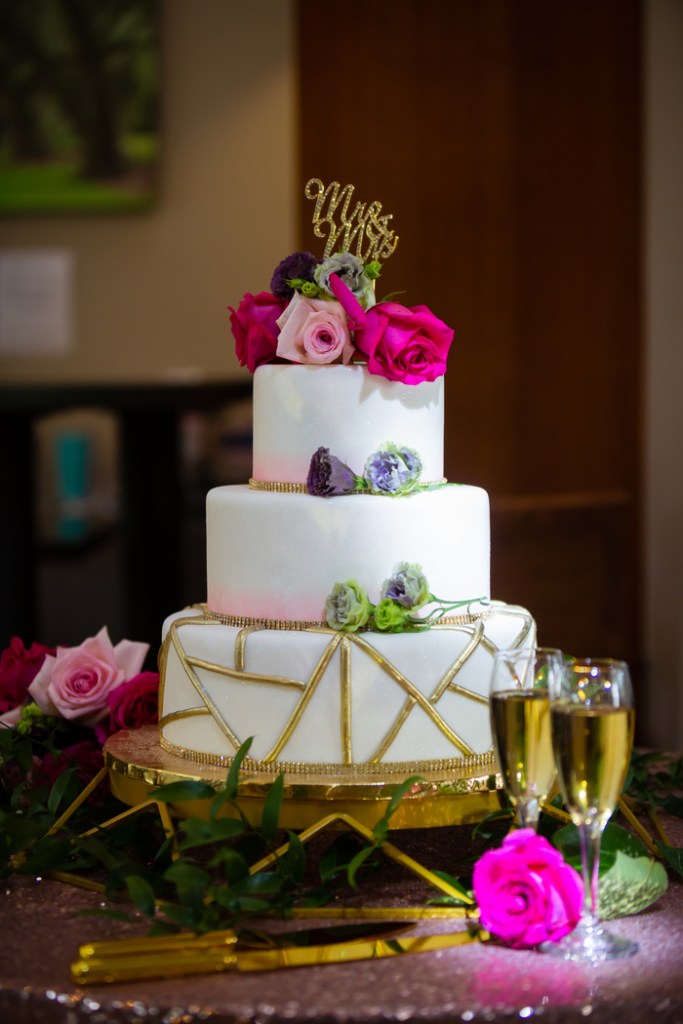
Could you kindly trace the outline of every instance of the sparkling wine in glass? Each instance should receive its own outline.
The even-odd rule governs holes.
[[[541,805],[551,792],[556,772],[551,739],[549,691],[549,680],[560,676],[562,669],[562,655],[559,650],[544,648],[517,649],[496,651],[490,689],[490,717],[495,756],[504,787],[515,809],[517,824],[521,827],[537,828]]]
[[[598,877],[601,838],[604,828],[615,808],[623,787],[630,759],[634,727],[633,693],[627,665],[622,661],[603,659],[573,659],[567,662],[559,681],[551,682],[551,719],[552,739],[561,790],[572,820],[579,830],[585,895],[584,910],[577,929],[559,942],[545,945],[545,951],[568,960],[596,963],[634,954],[638,948],[637,944],[609,933],[600,922],[598,916]]]

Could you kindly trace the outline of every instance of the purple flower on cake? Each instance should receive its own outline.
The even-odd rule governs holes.
[[[270,285],[272,293],[277,297],[289,301],[293,296],[295,290],[290,283],[294,279],[297,283],[314,282],[314,272],[320,261],[312,253],[303,251],[294,253],[282,260],[275,269]]]
[[[368,372],[413,385],[434,380],[445,373],[447,356],[453,337],[453,330],[439,319],[424,305],[409,308],[395,302],[382,302],[368,310],[364,327],[355,333],[355,346],[368,357]]]
[[[277,321],[285,306],[284,302],[268,292],[261,292],[255,295],[246,293],[236,310],[229,306],[231,327],[236,343],[236,354],[241,366],[246,366],[253,374],[258,366],[275,361],[279,330]]]
[[[381,592],[381,598],[393,601],[407,609],[417,609],[433,599],[426,576],[419,565],[402,561],[389,579],[384,582]]]
[[[329,257],[321,262],[315,269],[314,278],[321,289],[331,297],[336,297],[330,282],[331,275],[335,274],[346,286],[359,302],[363,309],[367,309],[375,303],[374,291],[371,279],[366,275],[364,265],[361,259],[348,252],[340,252]]]
[[[546,941],[557,941],[575,928],[581,915],[583,900],[583,884],[579,875],[547,840],[530,829],[519,829],[507,835],[501,848],[487,851],[476,863],[473,874],[473,891],[479,907],[481,925],[513,948],[529,948]]]
[[[276,352],[278,356],[291,362],[325,364],[341,360],[345,364],[349,363],[354,353],[346,315],[341,305],[337,302],[319,299],[309,299],[297,292],[277,321],[280,330]]]
[[[29,687],[29,693],[40,709],[47,715],[57,715],[92,727],[105,718],[109,711],[108,694],[124,682],[139,674],[149,648],[148,644],[122,640],[114,647],[104,626],[96,636],[87,639],[77,647],[58,647],[55,656],[47,655],[39,671]]]
[[[355,632],[364,628],[370,619],[373,609],[365,591],[353,579],[343,583],[337,582],[328,596],[325,603],[325,620],[331,629]]]
[[[309,494],[324,497],[337,496],[352,493],[363,486],[363,482],[348,466],[335,456],[330,454],[329,448],[320,446],[312,456],[307,477],[306,487]]]
[[[385,447],[371,454],[366,462],[363,477],[371,490],[383,494],[406,494],[417,486],[422,469],[421,459],[417,452],[407,447],[400,447],[388,442]]]

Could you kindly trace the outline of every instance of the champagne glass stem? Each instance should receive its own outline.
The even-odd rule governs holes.
[[[598,825],[594,824],[582,823],[579,828],[584,889],[584,923],[589,926],[597,924],[598,920],[598,893],[600,852],[602,831]]]
[[[540,812],[540,806],[538,800],[532,799],[517,800],[516,815],[519,828],[528,828],[537,829]]]

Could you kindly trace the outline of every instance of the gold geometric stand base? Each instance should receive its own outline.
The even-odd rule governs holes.
[[[358,775],[353,777],[307,774],[302,776],[284,774],[284,794],[279,821],[281,828],[297,830],[309,828],[329,814],[347,814],[371,829],[382,816],[388,803],[405,776]],[[106,743],[104,757],[113,796],[133,807],[148,799],[155,788],[176,781],[198,780],[219,787],[227,778],[227,768],[199,764],[165,751],[160,747],[158,727],[149,726],[115,734]],[[416,829],[475,823],[500,807],[496,791],[488,788],[490,775],[474,775],[454,769],[449,772],[425,772],[401,801],[391,819],[391,829]],[[240,771],[237,805],[253,824],[259,824],[265,796],[275,777],[268,772]],[[207,811],[204,801],[187,801],[172,808],[177,815],[202,817]]]

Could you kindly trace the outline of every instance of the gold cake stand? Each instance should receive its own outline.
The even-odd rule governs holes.
[[[351,777],[345,775],[285,773],[280,826],[294,830],[307,829],[330,814],[347,814],[371,829],[380,820],[397,788],[406,780],[406,775],[355,774]],[[134,807],[153,797],[154,789],[172,782],[198,780],[218,787],[226,780],[227,768],[195,763],[161,748],[157,725],[114,734],[104,747],[104,758],[113,795],[126,804]],[[491,771],[483,776],[481,767],[422,773],[401,801],[391,820],[391,829],[411,829],[475,823],[499,807],[498,796],[490,781],[495,769],[491,759]],[[254,825],[260,822],[265,796],[275,777],[273,773],[241,770],[236,804]],[[205,801],[186,801],[171,808],[182,817],[206,815]],[[229,806],[224,813],[236,813]]]

